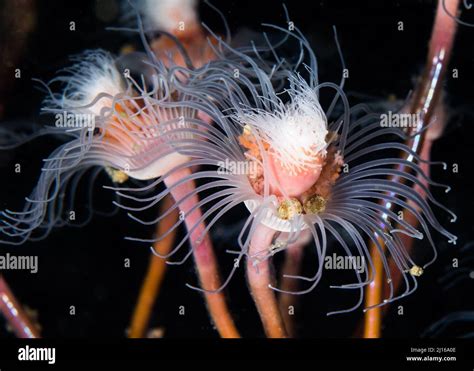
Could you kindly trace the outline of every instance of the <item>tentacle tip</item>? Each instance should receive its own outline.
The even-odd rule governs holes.
[[[208,290],[194,286],[188,283],[187,283],[184,285],[188,288],[193,290],[202,292],[207,293],[215,293],[219,291]]]

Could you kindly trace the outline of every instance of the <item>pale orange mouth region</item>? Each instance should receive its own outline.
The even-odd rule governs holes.
[[[270,180],[270,189],[272,193],[278,196],[282,196],[284,195],[291,197],[297,197],[301,195],[317,182],[320,176],[324,162],[324,157],[317,157],[314,163],[298,172],[292,172],[283,166],[278,159],[271,155],[269,157],[269,165],[273,171],[275,179],[274,181]]]
[[[265,181],[269,181],[270,194],[277,196],[279,201],[278,216],[283,219],[290,219],[297,214],[316,214],[324,211],[326,204],[330,197],[332,188],[339,176],[343,163],[343,158],[335,146],[330,144],[323,154],[314,157],[313,161],[304,166],[299,166],[298,170],[290,169],[281,162],[272,151],[268,143],[262,143],[262,147],[266,154],[268,168],[264,170],[260,164],[253,168],[257,170],[249,176],[249,180],[255,192],[260,195],[264,195],[264,187]],[[244,129],[244,133],[239,138],[240,143],[247,151],[246,153],[249,161],[263,160],[258,146],[249,130]]]

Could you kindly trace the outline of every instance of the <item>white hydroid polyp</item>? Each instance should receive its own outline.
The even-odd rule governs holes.
[[[49,108],[58,107],[68,111],[75,111],[82,110],[93,114],[99,116],[103,107],[110,107],[112,103],[113,97],[125,91],[127,87],[124,79],[121,73],[116,66],[114,57],[106,51],[98,49],[87,51],[78,56],[70,58],[76,63],[71,67],[61,70],[67,74],[56,78],[50,82],[63,82],[66,84],[61,95],[53,95],[45,100],[45,105]]]
[[[326,155],[327,144],[326,139],[328,133],[327,118],[319,103],[317,95],[313,89],[299,81],[298,86],[288,91],[291,98],[290,102],[286,104],[280,103],[275,112],[260,110],[247,111],[242,115],[238,115],[236,120],[243,125],[248,125],[252,129],[256,130],[261,139],[269,145],[270,151],[289,173],[294,174],[321,166],[318,160]]]
[[[188,161],[188,156],[179,154],[174,143],[178,140],[185,141],[193,136],[178,130],[190,126],[196,115],[196,110],[189,106],[189,97],[175,90],[171,69],[159,64],[153,68],[148,79],[143,78],[139,84],[129,75],[122,75],[113,56],[104,50],[86,52],[73,58],[76,64],[63,70],[64,74],[51,80],[62,85],[63,91],[54,94],[49,88],[49,96],[42,111],[58,115],[66,114],[73,119],[73,128],[58,125],[47,127],[41,135],[60,135],[68,140],[54,150],[44,161],[39,179],[21,211],[6,210],[0,212],[0,243],[19,245],[29,239],[45,237],[54,227],[71,224],[65,211],[72,209],[75,193],[81,177],[91,168],[92,178],[90,187],[100,172],[105,170],[113,182],[122,183],[130,177],[141,180],[159,177],[171,169]],[[91,118],[92,122],[80,120],[74,118],[84,117]],[[152,81],[151,87],[142,82]]]
[[[180,127],[184,117],[193,117],[192,111],[185,108],[167,108],[162,106],[172,89],[156,72],[151,76],[146,76],[153,86],[151,91],[147,91],[130,77],[129,68],[118,69],[116,59],[108,52],[101,50],[91,50],[73,58],[76,64],[64,70],[68,74],[52,80],[66,83],[62,94],[51,95],[46,101],[44,110],[54,112],[62,110],[77,114],[86,112],[96,116],[95,127],[97,132],[92,142],[104,151],[104,157],[110,159],[110,166],[135,179],[146,180],[161,176],[173,167],[186,162],[188,158],[173,151],[161,136],[159,128],[174,126]],[[127,179],[121,174],[120,179]]]
[[[145,25],[150,28],[158,29],[173,33],[179,30],[183,31],[187,28],[191,28],[198,25],[197,6],[197,0],[138,0],[137,2],[140,12],[144,18]]]

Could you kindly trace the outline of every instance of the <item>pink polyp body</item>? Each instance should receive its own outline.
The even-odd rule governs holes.
[[[297,173],[291,172],[286,168],[281,165],[281,163],[272,156],[269,156],[269,162],[275,176],[276,184],[270,179],[270,189],[272,193],[278,196],[283,196],[280,189],[289,197],[298,197],[311,188],[316,182],[318,180],[322,170],[322,161],[318,156],[318,162],[315,167],[311,167],[302,171]]]

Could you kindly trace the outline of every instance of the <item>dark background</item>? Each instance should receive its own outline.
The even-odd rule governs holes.
[[[153,229],[140,228],[122,212],[110,218],[96,216],[90,224],[81,228],[63,228],[55,231],[45,240],[17,247],[1,246],[2,254],[39,255],[39,272],[34,275],[24,272],[4,272],[5,276],[22,303],[36,312],[44,337],[124,337],[147,265],[149,251],[147,246],[123,240],[124,236],[151,236]],[[332,28],[336,24],[341,46],[350,75],[345,86],[355,103],[363,99],[384,104],[391,95],[403,100],[413,87],[425,61],[435,8],[435,1],[305,1],[287,1],[291,19],[309,39],[318,58],[321,81],[338,81],[341,73]],[[408,298],[394,303],[386,319],[383,335],[387,337],[417,337],[431,324],[452,311],[474,309],[472,298],[473,280],[467,276],[447,292],[439,282],[452,258],[460,256],[459,249],[474,239],[471,214],[473,207],[472,152],[474,131],[472,106],[473,96],[474,28],[460,26],[458,31],[450,68],[458,68],[460,77],[453,80],[448,72],[445,91],[450,118],[444,135],[434,146],[431,158],[459,164],[459,174],[434,168],[432,175],[437,182],[450,184],[453,189],[448,195],[434,190],[436,197],[458,215],[458,222],[448,227],[460,238],[455,248],[434,232],[435,241],[441,252],[438,261],[421,277],[419,290]],[[62,67],[69,65],[68,57],[84,50],[101,47],[115,53],[125,44],[139,45],[139,41],[130,35],[104,30],[107,26],[120,24],[118,13],[114,11],[113,1],[48,1],[37,1],[37,25],[18,64],[22,71],[22,79],[16,80],[4,100],[5,110],[3,120],[7,122],[45,123],[38,113],[44,95],[30,79],[37,78],[47,81]],[[167,337],[216,337],[217,333],[210,324],[201,294],[184,287],[185,282],[196,283],[194,268],[190,263],[169,269],[151,321],[151,328],[162,327]],[[327,288],[336,273],[328,272],[315,291],[300,298],[296,311],[299,335],[305,337],[351,337],[362,317],[362,310],[329,318],[324,313],[352,305],[357,299],[356,294]],[[30,143],[14,151],[0,152],[0,209],[18,209],[35,184],[42,160],[61,142],[47,137]],[[234,34],[245,27],[261,32],[260,22],[282,24],[284,18],[280,1],[214,1],[215,5],[224,13]],[[233,312],[243,336],[262,336],[261,326],[246,286],[243,271],[239,270],[226,291]],[[235,225],[245,209],[241,209],[228,219],[216,237],[216,246],[223,250],[233,247]],[[222,32],[222,22],[211,9],[201,4],[201,19],[213,29]],[[111,196],[99,186],[108,179],[101,177],[95,188],[98,210],[110,209]],[[473,331],[474,323],[470,322],[448,331],[445,336],[461,335]],[[416,254],[430,253],[426,242],[415,245]],[[307,254],[305,270],[311,271],[314,256]],[[22,174],[14,174],[15,163],[22,163]],[[2,27],[4,39],[16,31]],[[394,310],[403,304],[405,314],[399,317]],[[186,306],[186,316],[178,316],[179,305]],[[405,32],[397,31],[397,21],[404,21]],[[76,21],[76,32],[69,31],[69,21]],[[76,316],[69,316],[70,305],[76,306]],[[1,325],[0,336],[12,336]],[[131,259],[131,268],[124,268],[125,258]],[[449,220],[440,212],[439,216],[445,225]]]

